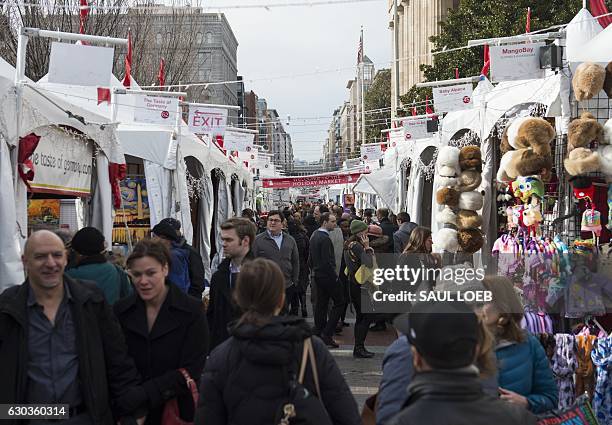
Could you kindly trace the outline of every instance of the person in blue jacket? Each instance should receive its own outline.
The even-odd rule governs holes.
[[[168,280],[174,284],[184,293],[188,293],[191,286],[191,281],[189,273],[189,250],[181,245],[181,237],[172,225],[163,220],[152,228],[153,237],[161,240],[169,250],[171,256],[170,267],[168,276]]]
[[[504,277],[498,276],[487,276],[483,281],[484,287],[492,292],[492,302],[484,305],[481,311],[482,319],[496,337],[495,353],[498,361],[498,380],[500,397],[508,402],[520,405],[536,414],[540,414],[557,408],[558,400],[558,389],[548,359],[542,346],[536,337],[527,333],[521,328],[520,323],[524,313],[523,307],[511,281]]]

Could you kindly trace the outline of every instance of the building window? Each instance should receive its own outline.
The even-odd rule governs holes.
[[[200,32],[199,31],[196,35],[196,43],[201,44],[202,42],[203,36],[202,38],[202,33]]]
[[[157,45],[161,45],[163,40],[163,37],[161,33],[157,33],[156,36],[156,43]]]
[[[213,41],[213,36],[212,32],[206,32],[205,36],[205,40],[207,44],[211,44]]]

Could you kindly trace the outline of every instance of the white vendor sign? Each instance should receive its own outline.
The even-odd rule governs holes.
[[[164,97],[144,96],[138,95],[134,97],[135,104],[134,113],[134,121],[169,126],[174,126],[176,123],[176,119],[178,108],[178,98]]]
[[[77,44],[73,44],[57,42],[53,42],[51,46],[51,51],[48,77],[48,81],[52,83],[81,86],[94,86],[109,87],[111,83],[114,49],[105,47]]]
[[[34,165],[34,178],[30,185],[33,192],[77,196],[81,197],[90,196],[92,167],[93,145],[89,143],[64,137],[54,137],[53,132],[48,135],[41,137],[37,147],[32,156],[32,161]]]
[[[224,136],[226,128],[228,111],[223,108],[214,108],[190,105],[189,110],[189,130],[195,134],[208,134],[213,137],[219,135]]]
[[[539,49],[546,43],[529,43],[525,44],[494,46],[490,46],[491,70],[491,80],[497,82],[518,80],[535,79],[544,77],[544,70],[540,69],[539,56]]]
[[[380,143],[376,143],[372,144],[365,144],[361,145],[361,156],[362,160],[367,161],[373,161],[382,158],[384,154]]]
[[[421,139],[428,137],[427,128],[427,118],[421,118],[413,119],[407,118],[403,121],[404,133],[404,139],[407,141]]]
[[[227,128],[223,140],[223,148],[230,151],[235,151],[250,152],[253,148],[255,134],[249,132],[239,131],[231,128]]]
[[[473,108],[472,95],[473,89],[472,84],[462,84],[458,85],[437,87],[433,88],[433,94],[435,110],[438,112],[448,112]]]

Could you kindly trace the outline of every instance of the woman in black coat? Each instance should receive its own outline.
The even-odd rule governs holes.
[[[277,265],[271,261],[259,258],[242,266],[234,294],[237,303],[245,312],[231,330],[231,337],[211,352],[201,379],[200,397],[195,420],[196,425],[269,425],[278,423],[278,415],[289,396],[289,382],[299,369],[305,340],[311,338],[315,356],[321,393],[320,399],[333,425],[353,425],[361,423],[356,403],[341,373],[332,356],[319,338],[311,336],[312,330],[302,318],[278,316],[284,305],[284,277]],[[317,394],[312,368],[308,365],[303,384],[311,394]]]
[[[164,244],[151,240],[143,240],[137,244],[126,262],[135,287],[135,293],[114,304],[114,311],[121,325],[128,347],[128,352],[134,360],[137,368],[144,380],[143,386],[147,395],[149,412],[146,419],[146,424],[155,425],[160,424],[165,403],[177,397],[181,418],[192,422],[194,414],[194,402],[183,375],[178,369],[184,369],[197,384],[203,368],[209,344],[209,333],[206,317],[198,301],[183,292],[167,280],[170,255]]]

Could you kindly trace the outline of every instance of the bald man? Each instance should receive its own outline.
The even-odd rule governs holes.
[[[15,404],[68,404],[70,419],[63,421],[64,425],[98,424],[113,425],[117,419],[139,418],[138,422],[143,423],[147,399],[132,359],[128,355],[121,329],[103,295],[93,284],[72,279],[64,274],[67,261],[65,248],[61,239],[52,232],[43,230],[33,233],[26,243],[22,259],[27,278],[23,284],[5,290],[0,296],[0,364],[2,368],[2,383],[0,387],[0,402]]]

